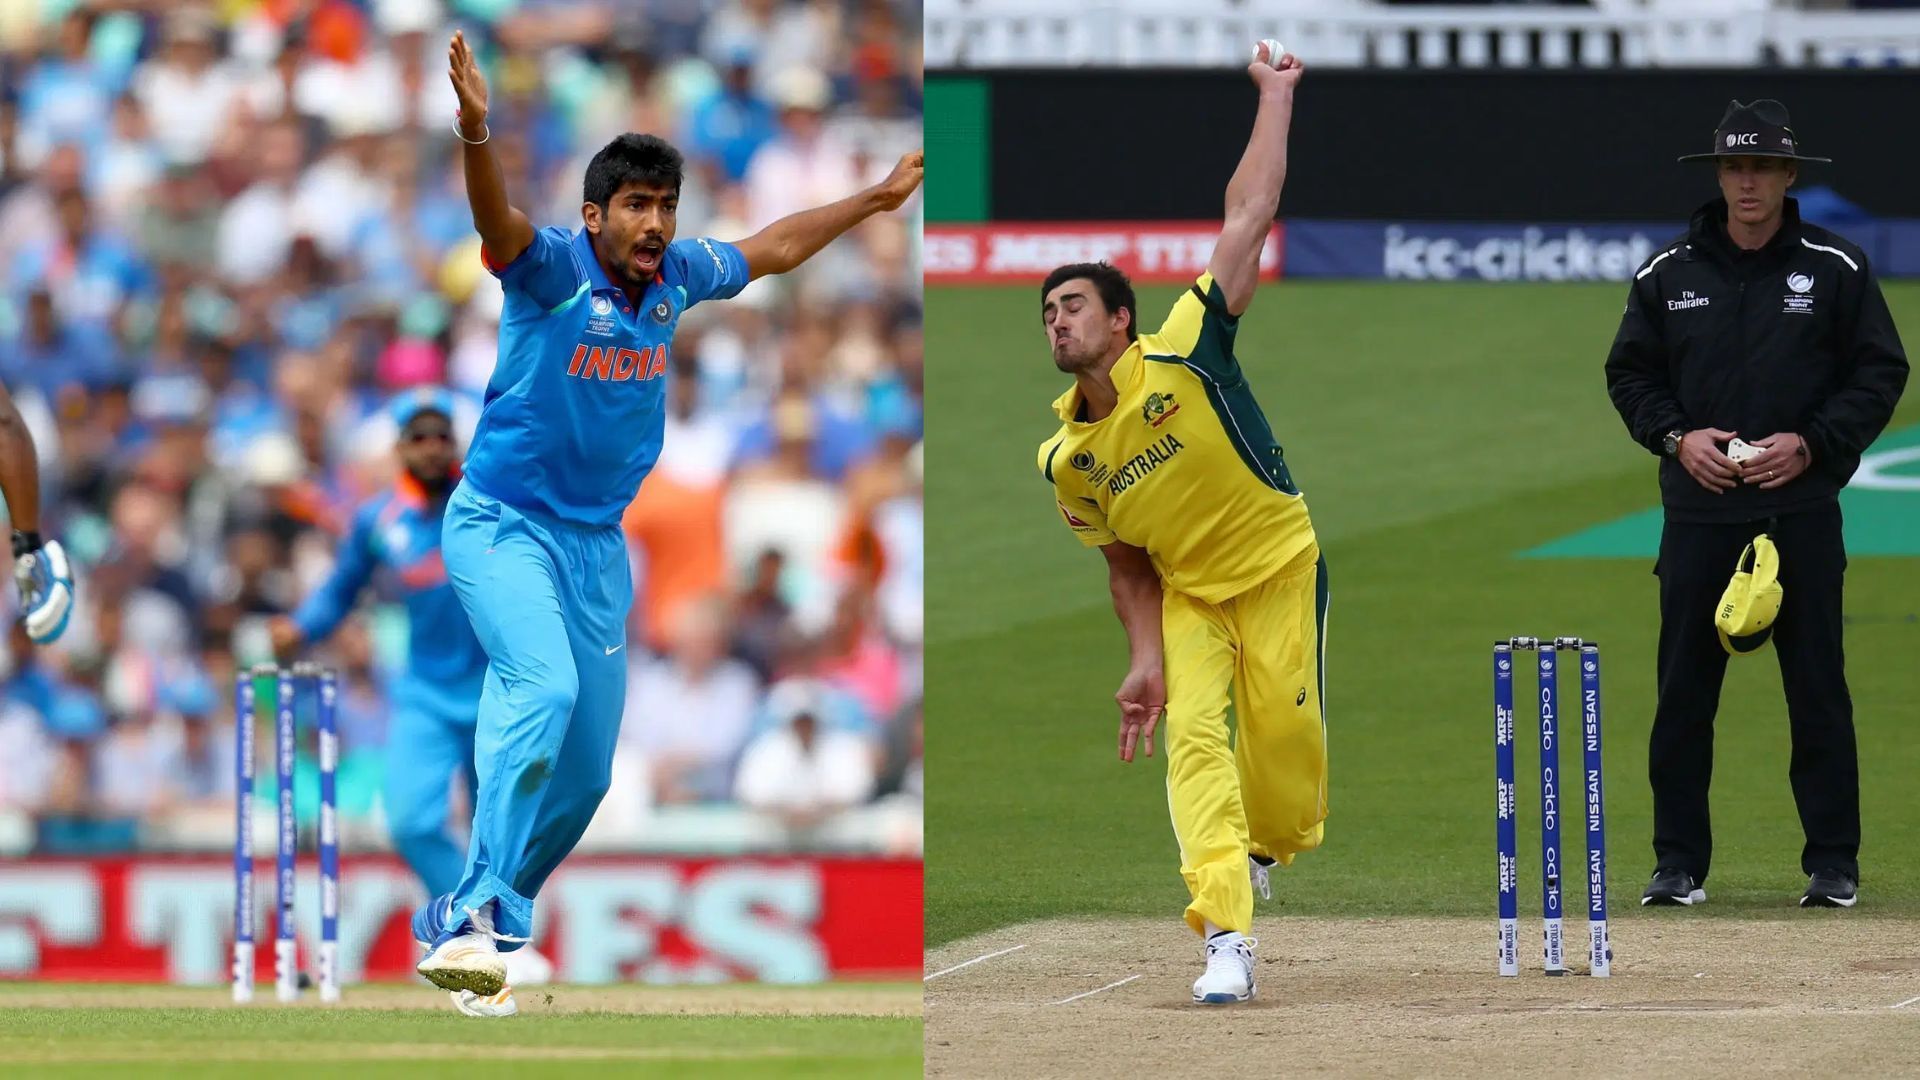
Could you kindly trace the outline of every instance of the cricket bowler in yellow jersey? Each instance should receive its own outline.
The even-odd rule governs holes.
[[[1291,53],[1272,59],[1263,43],[1249,71],[1261,93],[1250,142],[1227,188],[1225,224],[1205,273],[1179,298],[1157,332],[1138,333],[1133,289],[1124,274],[1105,263],[1062,266],[1042,286],[1042,313],[1056,366],[1076,381],[1054,404],[1062,428],[1039,448],[1038,466],[1055,489],[1059,515],[1082,542],[1107,556],[1114,605],[1128,637],[1132,663],[1116,697],[1121,710],[1119,757],[1130,763],[1141,739],[1151,757],[1156,726],[1165,718],[1169,804],[1191,902],[1184,918],[1205,940],[1207,967],[1192,989],[1196,1003],[1231,1003],[1253,997],[1253,891],[1268,892],[1267,868],[1320,845],[1328,806],[1322,653],[1328,598],[1327,576],[1306,506],[1232,350],[1239,322],[1257,287],[1259,256],[1278,208],[1294,91],[1303,71]],[[1230,696],[1236,703],[1237,736],[1230,741],[1226,715]]]

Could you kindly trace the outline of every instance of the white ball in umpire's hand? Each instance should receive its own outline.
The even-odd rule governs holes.
[[[1278,68],[1281,58],[1285,53],[1284,46],[1276,39],[1264,39],[1256,45],[1253,59],[1257,62],[1261,62],[1260,50],[1263,45],[1266,50],[1266,56],[1264,62],[1273,67]]]

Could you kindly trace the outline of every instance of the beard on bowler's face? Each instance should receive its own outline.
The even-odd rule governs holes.
[[[1077,374],[1095,368],[1104,355],[1103,343],[1086,342],[1076,337],[1068,337],[1064,342],[1054,341],[1053,356],[1057,369],[1064,373]]]

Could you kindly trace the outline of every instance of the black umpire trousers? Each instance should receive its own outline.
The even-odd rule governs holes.
[[[1746,524],[1665,524],[1656,571],[1660,583],[1661,627],[1658,656],[1658,699],[1650,746],[1656,868],[1681,868],[1703,883],[1711,870],[1712,844],[1708,796],[1713,762],[1714,722],[1729,656],[1720,644],[1713,623],[1714,612],[1746,544],[1761,532],[1770,532],[1779,553],[1784,602],[1771,639],[1782,675],[1791,734],[1790,782],[1805,835],[1801,866],[1806,874],[1835,868],[1858,880],[1859,779],[1852,706],[1844,674],[1842,596],[1846,560],[1838,501],[1819,508]]]

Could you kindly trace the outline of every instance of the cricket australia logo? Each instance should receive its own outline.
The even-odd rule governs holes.
[[[1171,393],[1154,392],[1149,395],[1143,407],[1143,419],[1150,427],[1158,428],[1176,413],[1179,407]]]
[[[1667,300],[1667,306],[1670,311],[1682,310],[1709,306],[1711,298],[1698,296],[1692,291],[1683,291],[1679,300]]]
[[[1789,275],[1786,281],[1789,292],[1783,297],[1783,313],[1804,314],[1813,314],[1813,305],[1814,299],[1811,293],[1814,283],[1812,276],[1802,273],[1794,273]]]

